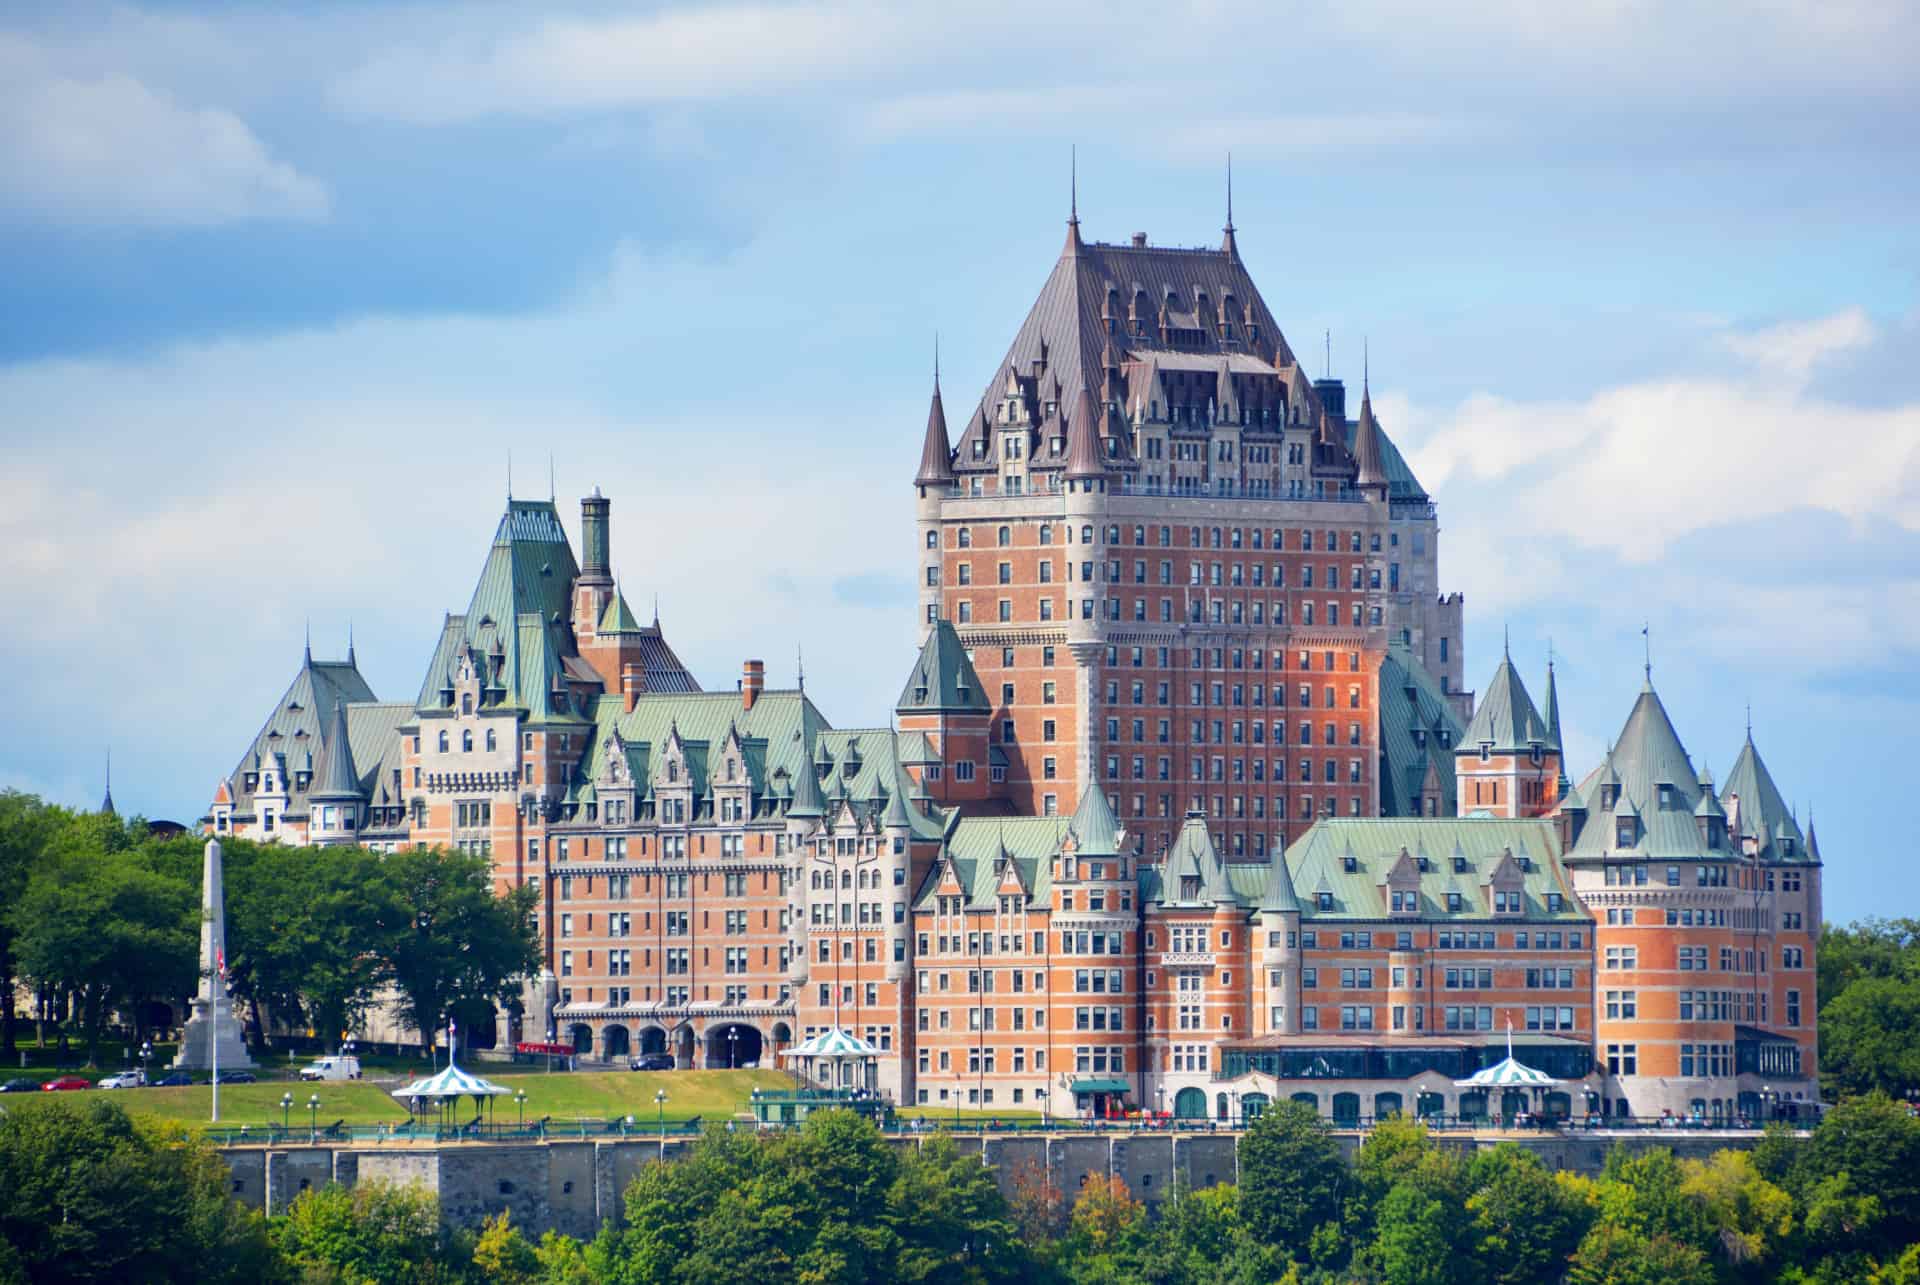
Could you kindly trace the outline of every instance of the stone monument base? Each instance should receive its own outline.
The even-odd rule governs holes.
[[[231,1009],[231,1002],[223,997],[211,1010],[202,999],[193,1001],[192,1013],[183,1031],[178,1053],[171,1067],[180,1070],[210,1071],[214,1063],[214,1051],[217,1045],[219,1067],[223,1069],[249,1069],[255,1065],[246,1048],[241,1028]]]

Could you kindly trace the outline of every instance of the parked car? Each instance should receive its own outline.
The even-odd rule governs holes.
[[[637,1056],[630,1060],[630,1069],[636,1071],[651,1071],[672,1070],[675,1064],[673,1056],[664,1052]]]
[[[218,1082],[224,1084],[234,1084],[253,1083],[257,1081],[257,1077],[253,1072],[245,1070],[234,1070],[232,1071],[223,1071],[218,1074]]]
[[[139,1070],[131,1070],[106,1077],[99,1081],[96,1087],[103,1089],[126,1089],[146,1086],[147,1081],[144,1072]]]
[[[356,1080],[362,1077],[361,1066],[356,1055],[330,1055],[321,1057],[299,1071],[299,1078],[303,1081],[321,1081]]]
[[[54,1078],[41,1085],[42,1091],[62,1091],[85,1090],[93,1087],[92,1082],[83,1077],[75,1075],[68,1075]]]
[[[39,1082],[30,1078],[21,1077],[7,1080],[4,1084],[0,1084],[0,1093],[39,1092],[41,1087]]]
[[[193,1083],[191,1075],[184,1071],[175,1071],[154,1082],[157,1087],[177,1087],[188,1086]]]

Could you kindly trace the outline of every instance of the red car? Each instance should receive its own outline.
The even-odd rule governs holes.
[[[82,1090],[90,1089],[94,1087],[91,1081],[79,1076],[70,1075],[58,1077],[47,1082],[42,1085],[42,1090],[50,1092],[59,1091]]]

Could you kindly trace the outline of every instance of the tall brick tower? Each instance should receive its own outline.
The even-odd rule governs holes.
[[[969,653],[991,710],[987,734],[1010,806],[1039,815],[1072,813],[1086,782],[1097,779],[1147,859],[1169,849],[1189,812],[1203,814],[1225,862],[1264,859],[1323,816],[1372,816],[1381,810],[1378,676],[1388,648],[1428,669],[1463,714],[1460,596],[1438,593],[1436,510],[1363,397],[1359,420],[1348,421],[1339,380],[1313,381],[1292,352],[1243,264],[1230,220],[1217,250],[1084,242],[1075,209],[1056,265],[956,441],[950,444],[937,378],[915,481],[922,626],[948,620]]]

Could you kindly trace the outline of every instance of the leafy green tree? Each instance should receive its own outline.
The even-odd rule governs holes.
[[[534,913],[539,893],[533,884],[524,884],[495,896],[490,860],[441,848],[414,848],[386,855],[380,863],[381,893],[375,903],[373,948],[405,1003],[414,1029],[431,1043],[447,1014],[463,1002],[509,1003],[517,997],[516,981],[539,968],[540,958]]]
[[[942,1133],[901,1158],[888,1201],[888,1216],[900,1240],[896,1279],[911,1282],[978,1282],[1025,1279],[1032,1264],[992,1172],[975,1156],[961,1154],[948,1134]]]
[[[1898,976],[1859,976],[1821,1007],[1819,1030],[1823,1081],[1846,1095],[1858,1095],[1877,1090],[1899,1096],[1920,1083],[1920,971],[1909,970]]]
[[[1592,1217],[1582,1189],[1547,1171],[1534,1155],[1508,1142],[1478,1155],[1466,1166],[1465,1185],[1472,1191],[1465,1204],[1471,1221],[1468,1231],[1475,1266],[1474,1279],[1499,1285],[1524,1285],[1551,1280],[1561,1272],[1587,1231]]]
[[[1663,1233],[1650,1236],[1632,1227],[1603,1221],[1592,1228],[1574,1254],[1566,1279],[1569,1285],[1715,1285],[1715,1271],[1702,1250]]]
[[[1440,1195],[1433,1186],[1410,1178],[1393,1185],[1378,1205],[1374,1240],[1367,1250],[1366,1259],[1376,1269],[1385,1285],[1449,1285],[1466,1281],[1469,1264],[1461,1254],[1468,1236],[1466,1212]]]
[[[276,1281],[284,1276],[261,1218],[228,1198],[226,1166],[209,1147],[176,1127],[135,1123],[114,1100],[49,1095],[45,1100],[13,1101],[0,1117],[0,1280],[13,1271],[17,1279],[51,1283],[79,1282]]]
[[[1286,1258],[1275,1249],[1255,1244],[1240,1216],[1239,1188],[1222,1183],[1196,1192],[1177,1186],[1172,1199],[1156,1210],[1157,1217],[1143,1265],[1143,1278],[1166,1285],[1264,1285],[1281,1277],[1286,1268]]]
[[[1373,1225],[1378,1205],[1395,1184],[1422,1170],[1438,1153],[1426,1126],[1415,1120],[1398,1114],[1378,1123],[1362,1142],[1352,1161],[1348,1191],[1347,1226],[1352,1233],[1364,1238]]]
[[[1848,927],[1824,926],[1817,955],[1817,983],[1819,1003],[1823,1008],[1859,978],[1911,976],[1920,968],[1920,918],[1883,919],[1870,917]]]
[[[1920,1240],[1920,1121],[1909,1114],[1905,1106],[1878,1093],[1844,1101],[1827,1112],[1809,1138],[1801,1163],[1802,1181],[1810,1185],[1845,1174],[1853,1191],[1875,1198],[1883,1216],[1861,1247],[1886,1257]]]
[[[1705,1252],[1714,1236],[1703,1207],[1681,1194],[1684,1172],[1670,1150],[1662,1147],[1636,1152],[1617,1145],[1609,1152],[1597,1191],[1599,1219],[1636,1232],[1650,1244],[1664,1236]]]
[[[1681,1194],[1703,1208],[1728,1263],[1743,1274],[1756,1276],[1776,1262],[1794,1227],[1793,1197],[1761,1176],[1749,1153],[1722,1149],[1705,1161],[1683,1160]]]
[[[1240,1210],[1247,1229],[1257,1242],[1288,1251],[1307,1243],[1320,1225],[1338,1220],[1348,1180],[1347,1165],[1326,1121],[1310,1106],[1290,1101],[1273,1104],[1242,1136],[1239,1144]]]
[[[0,791],[0,907],[19,906],[27,887],[30,872],[39,865],[51,835],[64,824],[64,815],[35,796],[12,790]],[[0,912],[0,1054],[11,1061],[16,1051],[15,965],[14,950],[16,915]]]
[[[1099,1174],[1091,1175],[1074,1202],[1062,1248],[1062,1261],[1075,1285],[1137,1280],[1147,1243],[1147,1212],[1121,1178]]]
[[[14,915],[19,966],[28,977],[72,991],[79,1001],[88,1043],[87,1065],[97,1065],[100,1040],[108,1017],[117,1008],[135,1012],[142,1001],[157,996],[175,997],[192,991],[198,946],[197,896],[191,887],[148,868],[127,850],[99,847],[96,834],[69,834],[70,843],[34,870]]]
[[[472,1260],[473,1269],[490,1285],[539,1285],[545,1273],[537,1250],[512,1226],[510,1213],[504,1212],[486,1219],[475,1245]]]
[[[279,1246],[292,1262],[313,1277],[349,1285],[432,1285],[460,1280],[460,1271],[452,1260],[437,1201],[424,1187],[366,1180],[349,1189],[333,1184],[301,1193],[277,1227]]]

